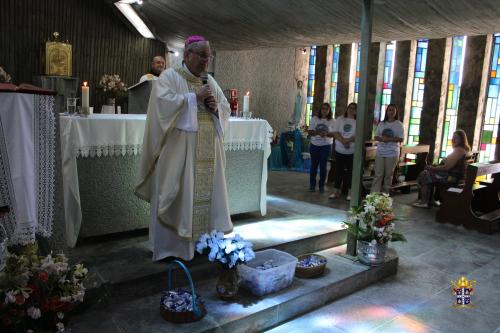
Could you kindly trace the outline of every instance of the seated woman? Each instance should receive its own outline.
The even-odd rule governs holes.
[[[456,130],[453,135],[452,140],[452,145],[453,149],[452,153],[447,156],[439,166],[427,166],[425,170],[421,172],[417,178],[420,194],[420,200],[414,203],[413,206],[423,208],[428,208],[431,195],[433,191],[434,185],[438,185],[448,187],[455,186],[464,178],[465,172],[467,154],[470,150],[466,134],[463,130]]]

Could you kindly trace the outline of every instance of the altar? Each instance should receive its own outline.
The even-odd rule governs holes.
[[[88,117],[66,116],[60,115],[60,130],[66,237],[67,246],[75,247],[78,238],[100,235],[149,227],[149,204],[137,198],[133,193],[142,146],[146,115],[134,114],[113,115],[109,114],[94,114]],[[259,210],[262,215],[266,215],[267,159],[270,154],[270,143],[272,129],[266,120],[230,118],[224,132],[224,146],[226,153],[226,180],[228,189],[230,213],[235,214]]]

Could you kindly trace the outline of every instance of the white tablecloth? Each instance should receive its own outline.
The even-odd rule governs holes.
[[[55,133],[54,96],[1,92],[0,97],[0,206],[9,206],[11,211],[0,219],[0,223],[6,228],[10,244],[26,244],[35,240],[35,233],[49,238],[52,232],[54,201],[55,151]]]
[[[136,155],[142,151],[142,144],[146,115],[134,115],[92,114],[88,118],[60,116],[63,184],[67,242],[68,246],[75,246],[80,228],[82,218],[76,158],[80,156],[85,157],[93,157],[122,155]],[[231,118],[225,129],[224,146],[226,150],[253,150],[257,149],[264,150],[264,157],[262,165],[261,195],[260,206],[261,214],[266,215],[267,158],[270,154],[270,141],[272,133],[272,129],[267,121],[259,119],[249,119]]]

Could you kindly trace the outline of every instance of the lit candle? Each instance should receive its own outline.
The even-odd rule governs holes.
[[[243,112],[249,112],[249,92],[248,90],[245,96],[244,95],[243,106]]]
[[[88,108],[89,106],[89,86],[87,86],[87,82],[84,82],[82,88],[82,108]]]

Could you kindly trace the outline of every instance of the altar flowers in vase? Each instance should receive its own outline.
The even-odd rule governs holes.
[[[107,105],[115,105],[115,99],[121,97],[127,90],[126,84],[122,82],[119,75],[115,74],[106,74],[101,77],[99,83],[99,87],[103,92],[107,100]]]
[[[233,237],[224,238],[224,233],[214,230],[209,234],[202,234],[196,244],[196,251],[201,254],[208,253],[208,260],[214,262],[219,262],[223,269],[216,286],[217,293],[221,299],[231,299],[235,297],[239,288],[239,277],[236,265],[250,261],[255,258],[255,254],[252,248],[253,244],[249,241],[245,240],[238,234]]]
[[[67,314],[79,303],[83,302],[85,291],[83,282],[87,275],[88,271],[82,264],[70,265],[67,258],[64,254],[41,256],[37,254],[37,244],[23,246],[17,253],[9,253],[4,270],[0,272],[0,332],[27,332],[48,329],[54,332],[63,332]]]
[[[351,208],[348,214],[348,220],[344,222],[348,232],[356,236],[358,243],[358,257],[361,262],[367,265],[377,265],[383,263],[388,242],[401,241],[407,241],[403,234],[396,232],[394,222],[396,218],[392,206],[392,199],[388,194],[378,193],[372,193],[367,196],[360,206]]]

